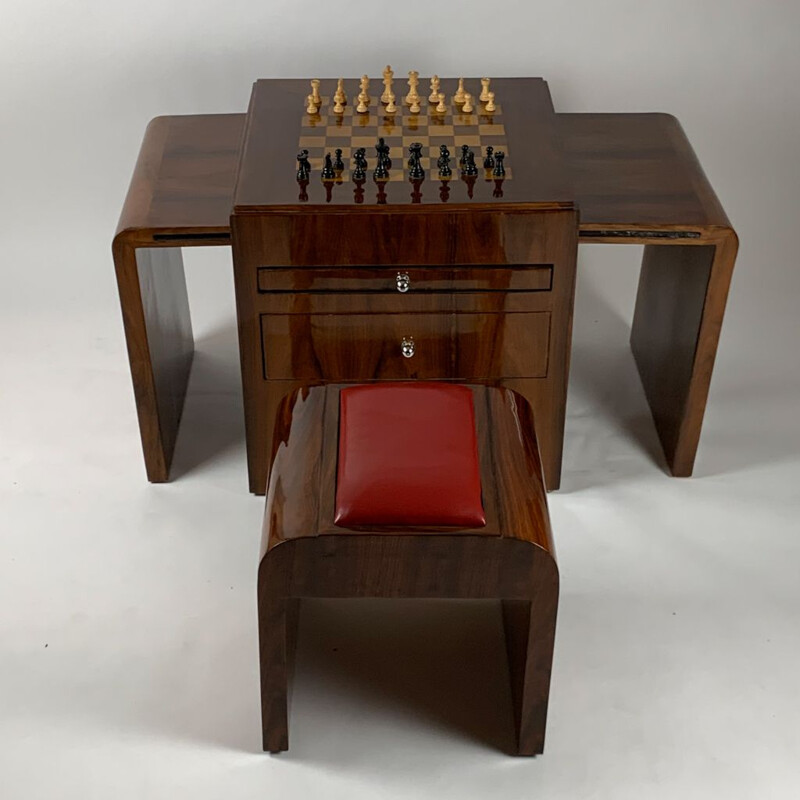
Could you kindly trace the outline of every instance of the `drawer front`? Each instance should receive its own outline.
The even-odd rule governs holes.
[[[460,267],[445,267],[405,266],[397,268],[365,267],[304,269],[300,268],[262,267],[258,269],[258,292],[348,292],[395,293],[436,292],[551,291],[553,265],[515,265],[510,266]]]
[[[547,376],[550,320],[549,312],[532,313],[386,314],[261,314],[261,324],[264,379],[346,381],[406,379],[541,378]]]

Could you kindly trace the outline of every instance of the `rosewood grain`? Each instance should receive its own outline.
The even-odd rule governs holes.
[[[542,151],[545,162],[562,171],[558,195],[571,195],[580,211],[580,241],[647,245],[632,336],[632,345],[671,471],[676,475],[690,475],[697,449],[713,364],[738,245],[736,235],[678,122],[668,114],[554,114],[555,136]],[[148,479],[166,481],[188,376],[188,357],[192,347],[180,247],[229,244],[235,183],[246,114],[159,117],[149,125],[124,207],[113,250]],[[500,305],[465,270],[487,260],[482,245],[485,232],[500,224],[490,213],[479,223],[466,223],[455,238],[442,240],[439,266],[455,262],[460,240],[477,260],[463,264],[461,287],[474,286],[478,291],[452,292],[453,311],[547,311],[528,293],[503,293]],[[335,240],[342,280],[348,279],[349,253],[340,219],[327,226],[314,220],[284,221],[265,233],[276,234],[273,261],[253,266],[285,268],[297,276],[298,292],[331,278],[322,263],[318,278],[294,267],[294,262],[314,263],[309,241],[315,241],[315,227]],[[507,212],[502,225],[507,241],[504,265],[543,264],[542,251],[524,224],[513,226]],[[317,294],[304,311],[277,291],[263,297],[257,313],[336,313],[345,310],[334,290]],[[668,276],[671,263],[678,274],[685,259],[680,248],[694,246],[714,248],[708,279],[692,280],[689,288]],[[650,330],[646,308],[677,306],[685,302],[696,311],[686,323],[696,336],[693,348],[682,331],[672,332],[660,323]],[[408,233],[388,233],[379,223],[363,235],[391,237],[385,249],[393,267],[421,267],[403,255],[408,241],[422,234],[410,217]],[[389,295],[376,294],[366,312],[396,311]],[[674,378],[681,384],[666,394],[670,402],[659,401],[657,387]],[[541,121],[518,148],[546,136]],[[412,301],[410,291],[405,312],[423,311],[421,293]],[[546,115],[552,108],[548,97],[533,104]],[[363,308],[355,293],[345,293],[355,309]],[[548,452],[548,431],[541,432],[541,445]],[[274,390],[275,395],[292,389],[292,381]],[[273,416],[280,397],[266,402]],[[384,206],[378,213],[391,214],[394,206]],[[141,249],[166,249],[140,255]],[[448,216],[450,205],[438,206]]]
[[[522,397],[504,389],[473,387],[486,526],[478,528],[344,528],[333,524],[340,386],[300,389],[284,398],[277,413],[275,441],[279,441],[267,495],[258,583],[263,737],[264,750],[277,751],[288,749],[288,686],[298,598],[397,597],[502,599],[519,755],[532,755],[543,752],[558,597],[558,574],[531,409]]]

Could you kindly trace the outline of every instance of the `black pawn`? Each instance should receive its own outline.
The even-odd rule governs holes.
[[[440,145],[440,154],[438,158],[437,163],[440,178],[445,179],[452,176],[452,171],[450,167],[450,162],[451,158],[449,150],[446,145]]]
[[[376,182],[383,181],[387,180],[389,176],[389,172],[383,159],[379,158],[376,168],[373,174],[373,178]]]
[[[303,149],[298,153],[297,158],[298,165],[297,174],[297,180],[301,182],[309,180],[310,172],[310,167],[308,159],[308,149]]]
[[[494,154],[496,163],[492,174],[496,177],[504,177],[506,173],[505,171],[504,164],[505,153],[502,151],[498,151]]]
[[[364,148],[360,148],[355,151],[353,159],[354,163],[354,169],[352,177],[354,181],[362,181],[366,179],[366,169],[367,163],[364,156],[365,152]]]
[[[376,147],[377,159],[380,165],[382,162],[387,171],[391,169],[392,163],[390,157],[390,147],[385,144],[385,140],[383,137],[379,137]]]
[[[494,168],[495,164],[495,160],[493,156],[494,149],[491,145],[486,147],[486,156],[484,160],[483,165],[485,169],[490,169]]]
[[[341,174],[344,169],[344,163],[342,159],[342,149],[338,148],[335,151],[335,159],[333,164],[333,168],[336,174]]]
[[[467,153],[469,152],[469,146],[465,144],[461,146],[461,155],[459,161],[459,166],[462,167],[466,164]]]
[[[335,179],[335,174],[332,161],[331,154],[327,153],[325,157],[324,164],[321,174],[322,180],[331,180]]]
[[[475,156],[473,151],[469,150],[467,153],[465,162],[464,167],[464,174],[468,176],[475,176],[479,173],[475,162]]]
[[[410,145],[409,148],[411,155],[409,162],[410,171],[408,176],[413,180],[421,180],[425,178],[425,173],[421,163],[421,153],[423,145],[421,143],[415,142]]]

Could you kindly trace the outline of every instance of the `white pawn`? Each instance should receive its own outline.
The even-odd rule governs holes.
[[[447,109],[447,105],[445,103],[445,93],[438,93],[438,104],[435,109],[437,113],[442,114],[446,113]]]
[[[389,92],[385,109],[386,113],[392,114],[396,113],[397,109],[395,102],[396,98],[393,92]]]
[[[485,106],[485,110],[488,112],[495,112],[496,108],[494,100],[495,98],[495,92],[488,92],[488,99]]]
[[[472,94],[466,93],[462,108],[463,112],[468,114],[473,111],[472,100]]]
[[[313,94],[309,94],[307,97],[307,106],[306,111],[308,115],[316,115],[318,112],[318,108],[314,100]]]
[[[418,95],[414,95],[411,99],[411,104],[409,109],[410,113],[414,114],[418,114],[421,110],[420,103],[420,99]]]

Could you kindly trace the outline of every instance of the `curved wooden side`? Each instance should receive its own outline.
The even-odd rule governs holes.
[[[473,387],[487,527],[478,529],[390,528],[367,531],[333,526],[339,386],[305,388],[286,397],[279,411],[276,434],[277,448],[267,495],[258,588],[264,749],[275,752],[288,748],[288,686],[298,597],[347,598],[451,598],[502,600],[519,754],[533,755],[543,750],[558,597],[558,573],[530,405],[519,395],[503,388]]]
[[[112,247],[144,456],[149,481],[167,482],[188,382],[194,346],[181,247],[230,244],[230,210],[244,120],[244,114],[157,117],[148,125],[126,197]]]

